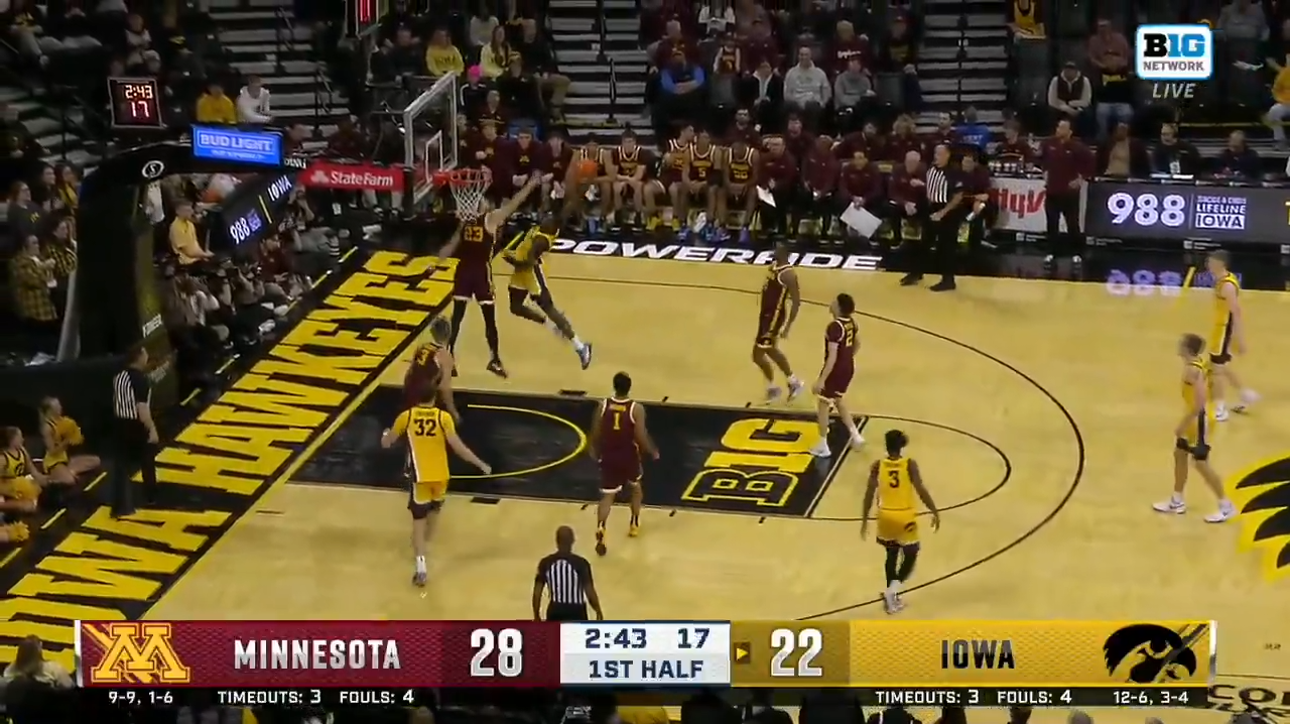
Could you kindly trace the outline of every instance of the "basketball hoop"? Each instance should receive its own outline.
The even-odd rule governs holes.
[[[456,213],[458,217],[469,221],[478,219],[482,212],[484,194],[491,182],[491,174],[483,169],[461,168],[437,171],[433,174],[432,179],[436,186],[448,185],[456,203]]]

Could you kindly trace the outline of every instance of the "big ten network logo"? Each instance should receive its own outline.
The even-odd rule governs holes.
[[[1184,100],[1194,98],[1196,81],[1208,81],[1214,73],[1214,44],[1212,28],[1203,24],[1156,24],[1139,26],[1136,34],[1135,55],[1135,71],[1139,78],[1152,82],[1152,97],[1169,100]]]
[[[101,658],[88,665],[87,678],[90,684],[123,684],[127,683],[158,684],[186,684],[191,682],[192,674],[190,667],[186,666],[176,652],[173,642],[172,624],[155,622],[124,622],[103,624],[93,623],[81,623],[81,635],[84,641],[102,652]]]
[[[814,492],[813,457],[809,451],[818,436],[815,421],[795,418],[763,418],[741,418],[730,423],[720,439],[719,448],[712,451],[682,494],[682,500],[692,505],[771,512],[798,507],[804,482]]]

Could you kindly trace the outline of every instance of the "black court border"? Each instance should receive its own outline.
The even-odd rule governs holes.
[[[1031,538],[1055,519],[1072,499],[1083,479],[1087,461],[1086,443],[1078,423],[1068,409],[1053,393],[1032,377],[1008,362],[975,346],[910,323],[868,312],[856,311],[858,316],[910,330],[950,344],[993,362],[1017,375],[1051,402],[1069,426],[1076,445],[1076,468],[1065,494],[1048,514],[1015,540],[981,559],[933,579],[907,589],[905,594],[927,588],[973,570],[1016,548]],[[658,280],[636,280],[547,275],[549,280],[562,280],[577,282],[728,292],[750,295],[757,291],[722,285],[673,282]],[[881,595],[865,601],[800,617],[795,620],[810,620],[824,618],[878,604],[883,600]],[[802,304],[827,308],[830,303],[804,298]]]

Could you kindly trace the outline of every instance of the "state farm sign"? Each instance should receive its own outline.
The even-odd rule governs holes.
[[[302,175],[304,183],[307,187],[346,190],[402,191],[404,184],[402,170],[395,168],[388,168],[369,165],[355,165],[334,163],[323,161],[315,161]]]

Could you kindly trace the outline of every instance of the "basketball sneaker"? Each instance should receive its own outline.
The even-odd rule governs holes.
[[[640,533],[640,525],[636,522],[632,522],[629,527],[628,536],[634,538],[639,537]]]
[[[1186,511],[1186,506],[1181,496],[1175,495],[1168,500],[1163,502],[1153,504],[1153,509],[1158,512],[1169,514],[1184,514]]]
[[[767,404],[773,403],[779,399],[782,394],[782,389],[775,385],[769,385],[767,388],[765,402]]]
[[[898,613],[905,608],[905,604],[899,594],[898,589],[893,586],[883,591],[882,595],[884,606],[884,610],[887,614],[892,615]]]
[[[487,364],[487,370],[492,373],[502,378],[507,378],[508,374],[499,358],[494,358]]]
[[[789,390],[787,400],[790,402],[797,398],[804,388],[804,384],[800,379],[793,377],[788,380],[788,386]]]
[[[580,360],[581,367],[584,371],[589,367],[592,361],[592,345],[589,343],[585,343],[575,349],[576,350]]]
[[[605,543],[605,530],[603,526],[598,526],[595,535],[596,539],[595,552],[600,556],[605,556],[607,552],[607,547]]]
[[[827,439],[822,437],[810,450],[810,454],[816,457],[826,458],[831,457],[831,451],[829,448]]]
[[[1257,402],[1261,398],[1258,394],[1252,390],[1247,389],[1240,392],[1241,401],[1231,407],[1231,411],[1237,413],[1246,413],[1249,406]]]
[[[1218,511],[1205,517],[1204,520],[1208,523],[1222,523],[1236,516],[1237,512],[1234,505],[1230,500],[1225,499],[1220,501]]]

